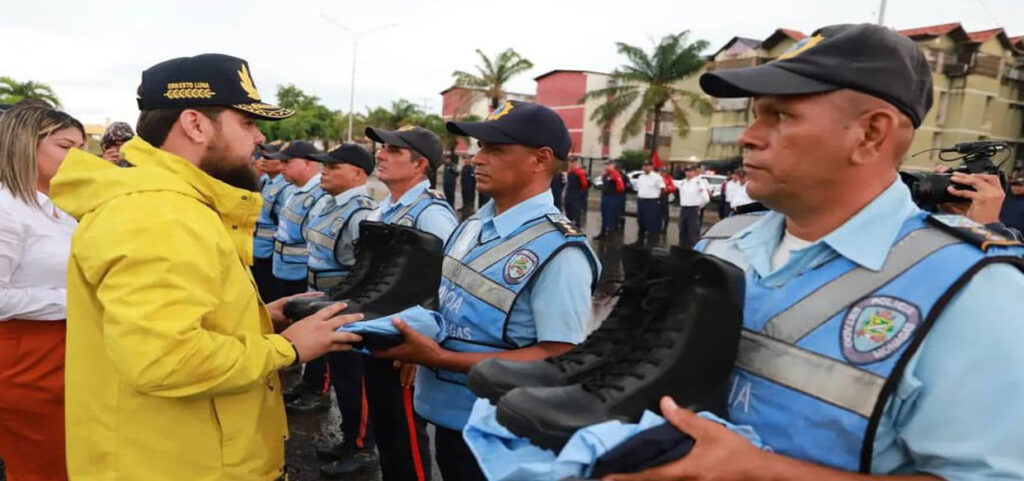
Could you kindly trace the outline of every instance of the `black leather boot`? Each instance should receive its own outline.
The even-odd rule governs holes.
[[[371,270],[376,251],[393,242],[396,232],[394,225],[370,221],[362,221],[359,226],[360,238],[356,241],[355,252],[355,262],[349,275],[323,295],[296,299],[288,302],[284,307],[285,316],[295,321],[305,318],[333,302],[346,299],[355,287],[359,285]]]
[[[578,429],[610,420],[636,423],[645,409],[657,411],[661,396],[670,396],[680,405],[696,411],[706,410],[725,415],[725,387],[735,359],[742,323],[744,273],[733,265],[712,256],[697,254],[673,280],[672,296],[666,308],[649,323],[637,343],[633,344],[628,353],[576,384],[559,387],[527,387],[514,389],[501,398],[497,406],[497,420],[515,434],[527,438],[540,447],[558,451]],[[673,249],[672,256],[678,258],[687,251]]]
[[[650,309],[644,309],[644,297],[668,279],[668,251],[626,246],[621,250],[624,280],[619,289],[619,297],[610,315],[581,344],[564,354],[534,362],[519,362],[496,359],[488,359],[477,364],[469,371],[467,385],[474,393],[495,403],[507,392],[518,387],[562,386],[575,383],[583,376],[595,369],[612,362],[629,348],[628,340],[639,338],[635,334],[639,333],[650,319]]]

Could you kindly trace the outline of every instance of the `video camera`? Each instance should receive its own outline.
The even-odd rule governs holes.
[[[966,202],[968,200],[951,194],[946,189],[951,185],[958,190],[975,190],[971,187],[951,182],[952,173],[958,172],[969,174],[989,174],[999,176],[1001,187],[1006,191],[1008,183],[1007,176],[992,159],[998,152],[1009,150],[1009,145],[1003,142],[979,141],[959,143],[952,148],[930,149],[914,155],[939,149],[939,159],[945,162],[962,160],[961,164],[955,168],[943,173],[910,172],[900,171],[901,180],[909,187],[914,202],[921,206],[932,206],[944,203]],[[942,154],[954,154],[954,156],[945,156]]]

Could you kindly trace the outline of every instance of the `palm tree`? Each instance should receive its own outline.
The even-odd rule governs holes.
[[[497,55],[493,61],[489,58],[479,49],[475,51],[481,57],[482,64],[476,66],[478,74],[474,74],[459,70],[454,71],[452,75],[455,79],[455,86],[482,93],[490,99],[490,106],[492,111],[496,109],[507,94],[503,87],[512,78],[532,68],[534,64],[510,48]]]
[[[679,82],[699,72],[705,62],[699,54],[709,46],[703,39],[688,43],[688,30],[677,34],[664,36],[651,54],[638,47],[620,42],[616,44],[619,52],[629,61],[611,73],[612,86],[588,92],[579,102],[594,99],[605,100],[592,114],[591,119],[606,126],[626,112],[639,99],[639,106],[631,115],[623,127],[621,141],[639,134],[648,117],[653,115],[653,136],[652,155],[656,149],[661,123],[661,114],[667,106],[671,106],[677,133],[685,136],[689,130],[689,122],[684,105],[694,108],[706,116],[711,110],[711,103],[699,93],[679,88]]]
[[[54,106],[59,108],[61,105],[59,100],[50,86],[43,83],[31,81],[23,82],[18,82],[9,77],[0,77],[0,98],[9,103],[14,103],[29,98],[40,99],[48,102]]]

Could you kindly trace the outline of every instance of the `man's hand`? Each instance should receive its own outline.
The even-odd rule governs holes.
[[[401,361],[395,360],[393,365],[395,369],[400,371],[400,385],[406,388],[411,387],[414,385],[417,369],[417,364],[405,363]]]
[[[442,362],[445,351],[435,340],[420,333],[395,316],[391,322],[404,338],[403,343],[391,348],[373,353],[374,357],[386,359],[394,359],[409,363],[436,366]]]
[[[725,481],[759,479],[760,471],[759,467],[770,454],[757,448],[744,438],[718,423],[702,418],[691,411],[677,406],[671,398],[665,396],[661,401],[662,415],[675,427],[694,438],[696,442],[692,451],[680,460],[637,473],[606,476],[602,481],[670,481],[712,479]]]
[[[306,362],[320,357],[329,352],[345,351],[351,349],[351,344],[362,340],[361,336],[352,333],[340,332],[334,332],[340,327],[350,323],[359,321],[363,318],[363,314],[351,314],[334,317],[335,315],[346,307],[346,303],[336,303],[320,310],[316,313],[293,324],[280,334],[295,346],[300,362]]]
[[[121,161],[121,157],[119,147],[111,147],[103,151],[101,155],[102,158],[115,164]]]
[[[324,295],[320,292],[307,292],[278,299],[266,305],[268,309],[273,323],[278,324],[289,324],[294,321],[285,317],[283,310],[286,303],[293,299],[305,297],[314,297]]]
[[[969,202],[969,207],[964,215],[968,218],[982,225],[999,222],[999,216],[1005,196],[1003,189],[998,176],[989,174],[966,174],[959,172],[954,172],[950,180],[954,183],[973,187],[975,191],[955,189],[952,185],[947,188],[947,192],[954,196],[962,198]]]

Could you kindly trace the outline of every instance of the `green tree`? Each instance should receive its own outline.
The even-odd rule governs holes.
[[[342,134],[343,118],[347,123],[347,118],[329,109],[321,104],[318,97],[310,95],[293,85],[278,86],[277,97],[280,106],[291,109],[296,112],[293,117],[280,121],[273,122],[263,121],[259,122],[259,127],[268,139],[277,139],[294,140],[298,139],[330,141],[340,141]]]
[[[481,64],[476,66],[477,74],[459,70],[453,71],[456,86],[480,92],[489,98],[492,111],[496,109],[507,94],[504,88],[506,83],[512,78],[532,68],[534,64],[510,48],[497,55],[493,60],[487,57],[480,49],[475,50],[481,59]]]
[[[592,113],[591,119],[607,126],[623,114],[635,103],[639,101],[638,107],[629,117],[622,129],[621,142],[640,133],[648,118],[653,117],[653,137],[652,154],[657,145],[662,120],[661,115],[667,106],[671,106],[677,133],[684,136],[689,132],[689,121],[685,107],[693,108],[705,115],[711,112],[711,104],[698,93],[679,88],[679,82],[699,72],[704,63],[700,53],[708,47],[708,42],[703,40],[688,42],[688,30],[678,34],[667,35],[656,45],[650,54],[638,47],[620,42],[616,44],[619,53],[625,56],[628,62],[610,74],[614,84],[609,87],[588,92],[579,102],[590,100],[600,100],[604,102]]]
[[[424,113],[419,106],[405,99],[392,102],[389,108],[379,106],[372,109],[368,109],[365,121],[368,126],[393,130],[406,125],[419,125],[424,117]]]
[[[643,161],[647,158],[646,154],[643,150],[635,149],[628,149],[622,151],[618,160],[621,164],[624,171],[629,172],[641,169]]]
[[[19,82],[9,77],[0,77],[0,103],[15,103],[28,98],[40,99],[48,102],[57,108],[61,107],[61,103],[51,87],[43,83],[31,81],[23,82]]]

